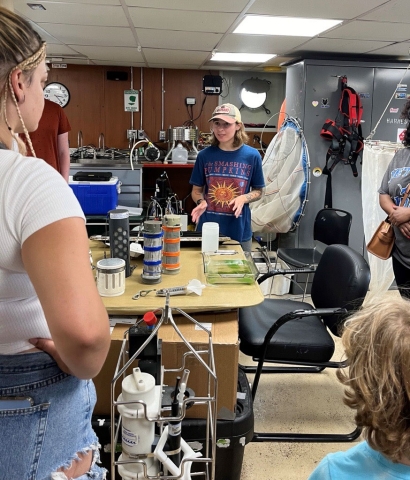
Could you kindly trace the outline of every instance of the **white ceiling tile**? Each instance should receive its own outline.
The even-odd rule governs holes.
[[[150,68],[160,68],[177,69],[198,70],[200,69],[198,63],[196,64],[170,63],[169,64],[162,62],[157,63],[153,62],[150,62],[148,66]]]
[[[120,0],[86,0],[86,2],[83,0],[54,0],[50,1],[46,0],[41,0],[29,2],[26,0],[14,0],[14,9],[20,11],[21,8],[28,3],[41,3],[46,9],[52,4],[76,4],[75,7],[79,4],[85,4],[83,3],[98,5],[119,5],[121,4]]]
[[[381,55],[398,56],[408,58],[410,57],[409,50],[410,52],[410,42],[401,42],[377,49],[371,50],[371,53]]]
[[[181,11],[166,9],[160,11],[150,8],[142,8],[130,7],[129,12],[134,25],[141,28],[152,28],[162,30],[168,30],[200,32],[207,32],[224,33],[230,27],[237,17],[237,14],[232,13],[208,12],[207,13],[191,11]]]
[[[340,38],[358,40],[375,40],[391,42],[403,41],[410,39],[410,29],[408,24],[402,23],[389,23],[357,20],[335,28],[330,31],[326,32],[319,37],[332,38]]]
[[[204,50],[211,51],[217,44],[222,37],[221,34],[201,32],[188,32],[164,30],[146,29],[137,29],[138,38],[142,47],[160,48],[171,49]]]
[[[87,59],[77,58],[72,58],[74,59],[70,59],[70,61],[65,63],[73,64],[86,65],[95,65],[95,63]]]
[[[383,6],[375,11],[368,14],[362,17],[362,19],[379,21],[392,22],[397,22],[410,23],[409,8],[409,0],[394,0],[387,3]]]
[[[252,65],[228,64],[225,69],[258,71],[267,65],[276,66],[308,52],[326,52],[330,58],[332,53],[355,54],[365,54],[370,60],[372,55],[408,56],[409,42],[402,41],[410,39],[406,26],[410,23],[409,7],[410,0],[345,0],[341,2],[322,0],[209,0],[114,0],[38,0],[47,8],[43,12],[30,9],[27,5],[27,0],[14,0],[14,10],[33,22],[34,27],[49,44],[49,55],[62,56],[79,55],[77,47],[97,58],[89,60],[63,60],[69,63],[80,63],[122,65],[131,62],[135,65],[145,65],[144,60],[156,68],[223,68],[213,62],[205,66],[213,50],[249,53],[272,53],[280,55],[263,65]],[[322,38],[309,39],[304,37],[235,35],[230,32],[242,16],[242,12],[252,14],[345,19],[357,19],[324,33]],[[140,43],[143,52],[135,59],[135,48]],[[127,23],[133,19],[135,30]]]
[[[96,5],[84,4],[54,3],[44,4],[47,10],[33,10],[26,4],[19,8],[18,12],[23,15],[28,16],[36,23],[61,23],[73,25],[121,26],[129,26],[128,21],[121,6]]]
[[[86,27],[73,25],[57,24],[46,23],[38,25],[41,27],[53,36],[59,39],[62,43],[76,45],[90,45],[113,46],[136,46],[136,42],[129,28],[115,27],[107,27],[103,28],[95,26],[90,26]]]
[[[126,4],[129,6],[144,7],[157,9],[161,9],[165,8],[185,11],[188,10],[214,12],[240,12],[247,4],[249,0],[225,0],[222,2],[219,0],[208,0],[205,2],[202,0],[171,0],[167,1],[161,0],[126,0]]]
[[[108,60],[110,61],[102,60],[93,60],[92,63],[96,65],[120,66],[125,67],[146,67],[146,63],[137,63],[120,61],[116,61]]]
[[[115,61],[125,62],[140,63],[145,63],[142,54],[138,51],[137,47],[132,48],[128,47],[110,47],[88,46],[84,46],[76,45],[72,47],[77,50],[77,51],[86,56],[90,59],[95,60],[103,60],[108,61],[111,59],[115,59]]]
[[[361,54],[373,49],[380,48],[389,44],[389,42],[369,41],[365,41],[363,40],[359,42],[355,40],[345,39],[314,38],[308,42],[303,46],[303,51],[329,52],[342,53],[351,52],[357,54]]]
[[[342,0],[344,1],[321,0],[256,0],[250,8],[247,13],[286,16],[317,18],[350,19],[354,18],[363,13],[381,5],[387,0]]]
[[[62,42],[50,34],[37,24],[30,22],[32,26],[39,34],[44,41],[47,42],[47,45],[52,44],[62,44]]]
[[[254,35],[234,34],[230,34],[226,36],[218,47],[218,52],[225,52],[234,53],[238,52],[243,53],[261,53],[282,54],[304,43],[308,40],[306,37],[294,37],[276,36]]]
[[[172,50],[154,49],[148,48],[144,48],[143,52],[146,59],[148,63],[159,63],[163,62],[169,64],[175,62],[175,65],[182,64],[199,64],[206,60],[209,54],[206,52],[194,51]]]
[[[74,55],[78,55],[78,51],[72,49],[68,46],[60,44],[47,44],[46,51],[46,55],[49,56],[53,55],[54,56]]]
[[[271,66],[279,66],[284,63],[286,63],[292,61],[293,57],[282,56],[278,56],[271,59],[264,64],[264,66],[268,67]]]

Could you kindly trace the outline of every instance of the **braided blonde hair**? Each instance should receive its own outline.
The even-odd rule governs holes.
[[[0,6],[0,114],[11,133],[18,142],[20,152],[25,154],[26,150],[24,143],[13,133],[8,121],[7,116],[6,108],[8,93],[10,93],[17,111],[27,141],[34,157],[35,154],[30,137],[22,117],[15,94],[13,89],[11,80],[12,74],[16,69],[21,69],[29,82],[35,69],[44,60],[46,53],[46,45],[38,34],[30,25],[29,23],[14,13]]]

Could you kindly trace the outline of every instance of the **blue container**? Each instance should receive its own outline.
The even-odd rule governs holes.
[[[78,200],[82,208],[85,215],[106,215],[108,211],[116,208],[118,203],[119,185],[118,177],[113,177],[108,181],[74,181],[70,175],[69,184]]]

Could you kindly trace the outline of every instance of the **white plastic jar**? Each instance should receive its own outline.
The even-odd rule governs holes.
[[[175,164],[184,164],[188,163],[188,153],[187,149],[183,147],[183,146],[180,142],[172,151],[172,163]]]
[[[118,296],[124,293],[125,289],[125,269],[126,265],[125,260],[118,258],[106,258],[98,261],[96,267],[97,288],[101,296],[111,297],[109,296]]]

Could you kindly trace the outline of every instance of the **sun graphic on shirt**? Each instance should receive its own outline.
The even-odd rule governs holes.
[[[209,196],[213,202],[217,205],[221,205],[222,207],[229,204],[230,201],[237,197],[239,193],[239,189],[232,184],[228,185],[224,182],[222,184],[218,182],[215,186],[213,184],[209,191]]]

